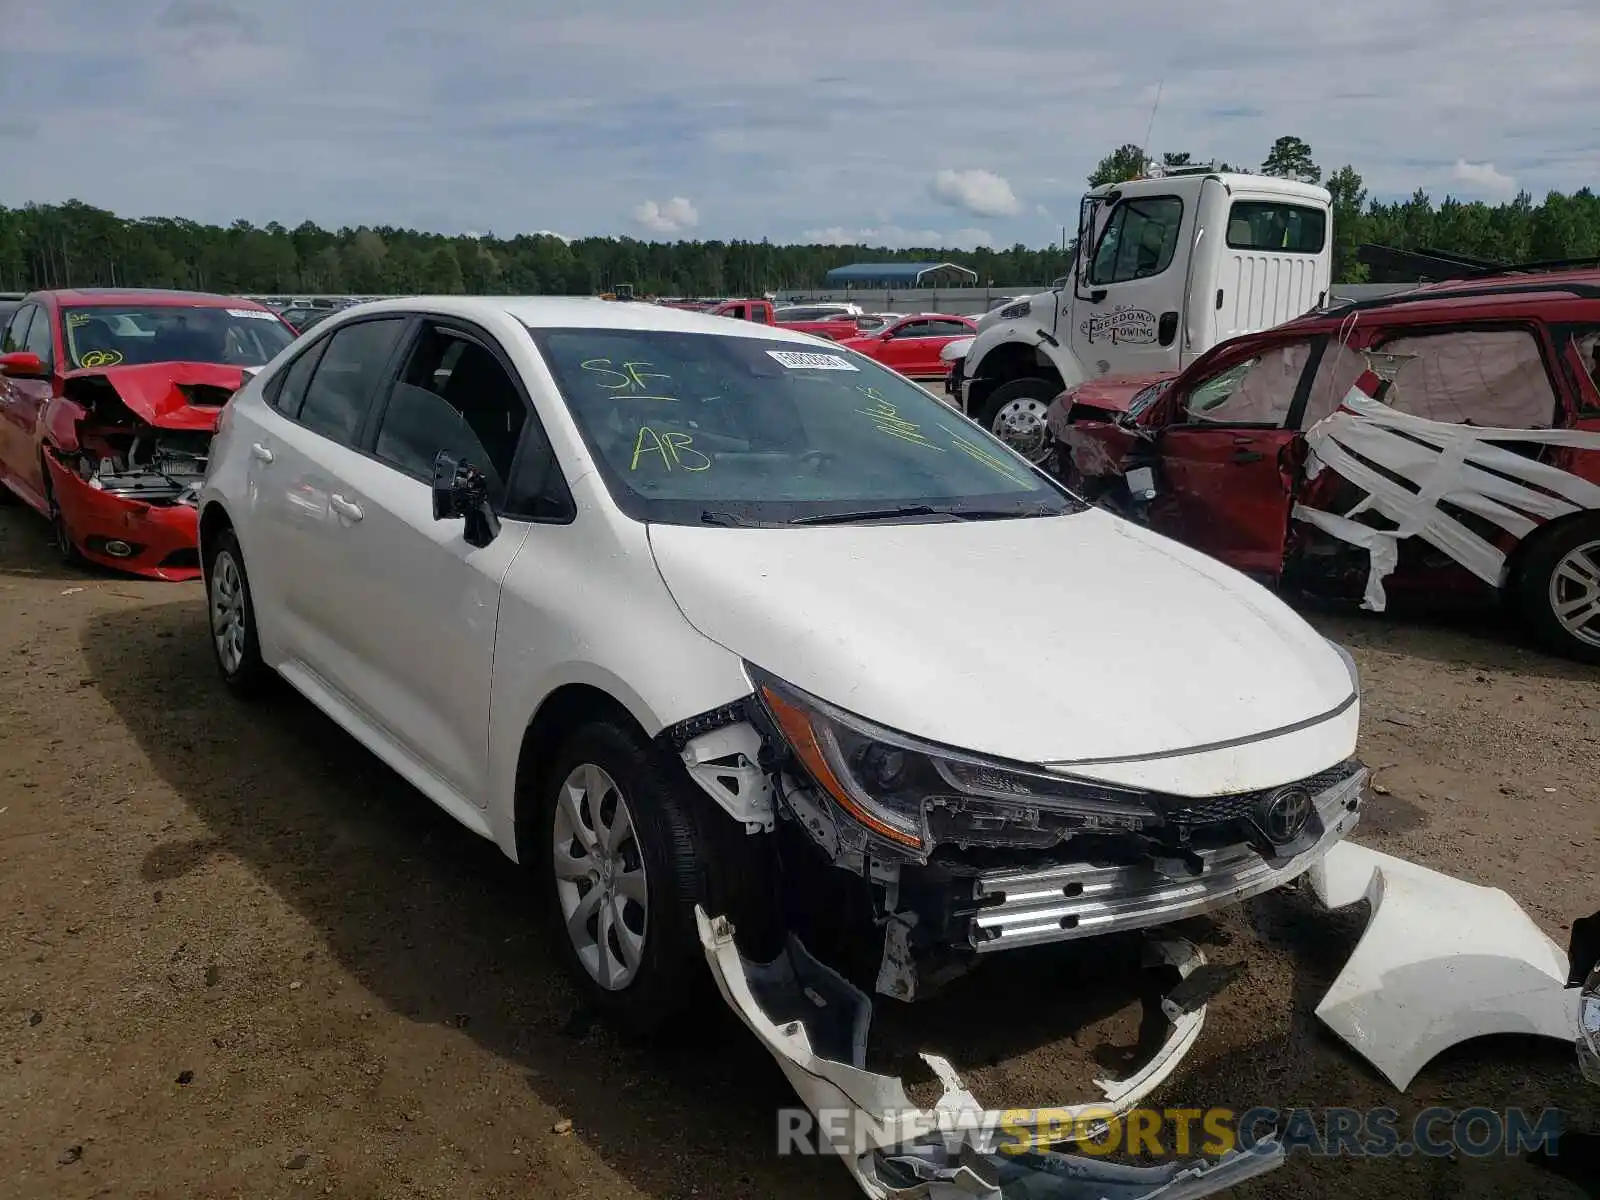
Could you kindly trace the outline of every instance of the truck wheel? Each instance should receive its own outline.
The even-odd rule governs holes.
[[[569,971],[594,1006],[635,1037],[660,1034],[705,996],[710,977],[694,920],[694,905],[705,904],[709,916],[737,906],[718,894],[717,879],[734,873],[718,857],[726,851],[725,841],[700,823],[727,819],[721,812],[704,811],[695,785],[640,734],[615,722],[601,721],[580,727],[563,745],[540,789],[537,830],[555,941]],[[738,929],[741,912],[728,912]]]
[[[1515,600],[1522,615],[1538,640],[1554,653],[1584,662],[1600,663],[1600,517],[1588,516],[1573,521],[1536,543],[1529,551],[1517,581]]]
[[[1042,463],[1051,452],[1051,439],[1044,419],[1050,404],[1061,389],[1056,383],[1042,377],[1026,377],[1001,385],[990,394],[979,417],[979,423],[1033,463]]]

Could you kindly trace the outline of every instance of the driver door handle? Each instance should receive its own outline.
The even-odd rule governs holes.
[[[271,463],[274,457],[272,451],[261,443],[258,442],[251,444],[250,451],[253,457],[264,463]]]
[[[363,515],[362,509],[356,504],[337,494],[331,494],[329,498],[329,506],[339,515],[351,521],[358,521],[362,519]]]
[[[1245,449],[1238,449],[1233,454],[1231,462],[1241,464],[1260,462],[1265,456],[1262,452]]]

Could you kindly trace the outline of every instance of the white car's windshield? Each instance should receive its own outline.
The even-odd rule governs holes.
[[[295,336],[272,312],[258,309],[184,305],[116,306],[80,306],[64,310],[64,332],[68,357],[74,369],[184,361],[253,367],[265,365]]]
[[[855,353],[770,339],[645,330],[597,329],[535,329],[531,331],[619,506],[638,519],[666,523],[786,524],[797,522],[909,518],[943,514],[966,518],[1046,515],[1077,511],[1079,503],[993,438],[906,379]]]

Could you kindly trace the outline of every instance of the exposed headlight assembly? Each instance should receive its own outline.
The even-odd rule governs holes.
[[[939,807],[961,809],[978,821],[1047,820],[1048,825],[1092,831],[1138,830],[1161,820],[1139,792],[1064,778],[1019,765],[993,761],[895,732],[823,701],[747,665],[764,711],[807,775],[836,805],[875,837],[923,857],[933,846],[928,810]]]
[[[1009,320],[1020,319],[1031,314],[1031,301],[1024,300],[1007,306],[1000,311],[998,319]]]

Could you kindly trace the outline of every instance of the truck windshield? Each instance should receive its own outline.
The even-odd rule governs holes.
[[[294,339],[294,333],[273,313],[260,309],[186,305],[103,305],[65,308],[63,333],[72,369],[86,369],[180,361],[243,366],[263,366]]]
[[[984,518],[1056,515],[1080,510],[1074,499],[998,441],[906,379],[849,350],[820,350],[803,343],[765,338],[642,329],[530,329],[617,505],[638,520],[676,524],[787,524],[856,514]]]

